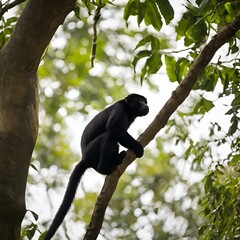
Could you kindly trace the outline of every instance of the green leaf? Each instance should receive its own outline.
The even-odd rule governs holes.
[[[147,67],[147,71],[148,75],[156,73],[160,68],[162,65],[161,54],[158,52],[153,53],[147,60],[146,63]]]
[[[45,237],[47,233],[47,231],[43,232],[40,236],[38,240],[44,240]]]
[[[12,18],[8,18],[6,22],[5,26],[8,26],[12,24],[12,23],[16,23],[18,19],[18,17],[10,17]]]
[[[137,18],[138,26],[140,25],[143,20],[145,16],[146,10],[146,3],[144,2],[138,1],[138,14]]]
[[[34,236],[37,229],[37,225],[32,223],[26,227],[23,231],[21,235],[21,238],[25,237],[26,235],[29,240],[33,239],[33,235]]]
[[[33,164],[30,164],[30,165],[34,170],[38,172],[38,171],[37,167]]]
[[[239,47],[236,45],[235,45],[230,48],[232,49],[230,49],[232,54],[239,52]]]
[[[172,82],[176,81],[181,82],[181,81],[183,77],[186,73],[188,69],[189,64],[189,60],[188,60],[185,58],[179,58],[177,62],[176,62],[175,58],[171,56],[165,55],[165,60],[167,73],[171,82]]]
[[[140,47],[145,45],[147,43],[151,43],[153,40],[153,36],[151,35],[149,35],[147,36],[141,40],[139,42],[136,46],[134,50],[135,50]]]
[[[234,166],[240,164],[239,162],[240,156],[239,154],[232,156],[232,160],[229,162],[228,163],[229,166]]]
[[[177,81],[176,74],[175,75],[176,70],[175,65],[176,67],[176,61],[174,57],[167,55],[165,55],[165,59],[166,69],[169,79],[172,82]]]
[[[206,67],[204,72],[199,76],[197,81],[194,85],[193,89],[201,89],[206,91],[210,91],[212,92],[215,88],[219,78],[220,77],[222,73],[216,68],[210,65]]]
[[[183,77],[187,72],[189,64],[189,61],[185,58],[179,58],[177,62],[176,63],[175,70],[175,74],[178,82],[182,82],[181,81]]]
[[[208,100],[204,98],[202,99],[205,110],[205,113],[211,110],[214,106],[214,104],[212,103],[213,102]]]
[[[231,122],[232,124],[229,129],[228,131],[228,135],[232,135],[236,132],[238,128],[238,124],[239,118],[235,115],[233,115],[232,119],[231,117]]]
[[[184,155],[184,159],[187,160],[192,150],[193,146],[193,142],[194,141],[190,140],[190,144]]]
[[[151,44],[152,50],[152,51],[156,51],[160,50],[160,42],[158,38],[154,37],[153,36]]]
[[[182,37],[184,37],[185,45],[188,46],[189,46],[194,43],[196,44],[202,42],[206,37],[207,31],[207,27],[205,22],[202,17],[196,16],[191,12],[185,12],[183,15],[176,28],[177,36],[177,40],[178,40]]]
[[[210,101],[204,98],[202,98],[196,105],[191,113],[191,115],[196,114],[200,114],[204,115],[207,112],[211,110],[214,106],[214,104]]]
[[[174,17],[174,11],[171,5],[168,0],[156,0],[156,2],[159,8],[161,13],[164,18],[167,25],[169,24]]]
[[[33,216],[35,220],[36,221],[37,221],[39,217],[34,211],[28,210]]]
[[[207,5],[210,1],[211,0],[197,0],[196,2],[199,6],[200,11],[202,12]]]
[[[82,0],[83,4],[87,7],[89,14],[91,10],[90,4],[90,0]]]
[[[0,48],[1,48],[5,45],[6,41],[5,35],[3,31],[1,32],[0,33]]]
[[[177,39],[178,41],[180,38],[185,36],[187,30],[193,25],[195,21],[194,16],[189,12],[185,12],[187,13],[184,13],[180,21],[179,20],[177,27],[176,25]]]
[[[135,50],[140,47],[146,45],[147,43],[151,43],[151,47],[153,52],[155,49],[155,51],[160,49],[160,43],[159,39],[151,35],[148,35],[148,36],[144,38],[140,41],[139,42],[136,46],[134,50]]]
[[[138,61],[142,58],[143,58],[147,57],[151,55],[151,51],[143,50],[144,51],[140,51],[135,57],[132,63],[134,67],[134,70],[135,72],[135,68]]]
[[[199,43],[203,41],[206,37],[207,33],[207,27],[205,23],[202,18],[201,16],[200,20],[198,17],[194,17],[194,24],[187,30],[186,35],[186,39],[185,37],[186,42],[189,42],[189,45],[193,43]]]
[[[217,77],[216,73],[210,73],[210,74],[206,79],[205,83],[203,87],[204,90],[208,91],[212,91],[214,90],[218,80],[218,75]]]
[[[228,111],[224,114],[226,115],[230,115],[236,112],[236,109],[234,107],[232,108]]]
[[[31,240],[35,234],[35,233],[37,229],[37,225],[36,224],[32,224],[27,230],[27,236],[29,240]]]
[[[214,178],[214,172],[211,172],[206,176],[204,182],[205,180],[204,189],[205,187],[205,192],[209,192],[209,191],[212,187],[214,181],[213,176]]]
[[[76,4],[76,5],[74,9],[75,16],[80,20],[81,20],[80,13],[80,5]]]
[[[141,77],[140,79],[142,84],[143,79],[147,76],[155,73],[159,70],[162,65],[161,54],[159,52],[155,52],[147,59],[145,64],[143,68],[142,69]]]
[[[144,19],[147,26],[152,25],[158,32],[161,29],[162,25],[161,16],[157,7],[155,3],[155,2],[148,0],[147,2],[146,0],[147,7],[145,17]]]
[[[138,5],[136,0],[130,0],[126,5],[124,11],[124,19],[127,21],[130,15],[137,15],[137,9]]]
[[[147,68],[147,66],[146,63],[142,69],[140,79],[140,83],[142,84],[144,77],[145,79]]]
[[[236,108],[236,112],[239,107],[240,109],[240,95],[237,95],[236,98],[234,98],[231,104],[232,106]]]
[[[136,58],[138,58],[138,59],[146,57],[151,55],[151,51],[146,50],[142,50],[144,51],[141,51],[137,54]]]

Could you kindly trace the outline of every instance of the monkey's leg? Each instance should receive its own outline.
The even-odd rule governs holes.
[[[124,158],[126,157],[127,153],[126,151],[122,151],[117,155],[116,159],[116,163],[119,164],[121,164]]]
[[[100,160],[98,166],[98,171],[103,174],[109,174],[116,169],[117,165],[119,164],[120,160],[118,156],[119,146],[117,142],[114,139],[111,133],[109,132],[108,132],[101,135],[100,157]]]

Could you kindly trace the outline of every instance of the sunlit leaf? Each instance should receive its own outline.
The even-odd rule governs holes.
[[[34,211],[28,210],[33,216],[35,220],[36,221],[37,221],[39,217],[38,214],[37,215]]]
[[[136,46],[134,50],[135,50],[140,47],[143,46],[144,46],[148,43],[152,44],[151,45],[152,51],[155,51],[160,49],[160,43],[159,39],[151,35],[149,35],[147,36],[140,41],[139,42]]]
[[[233,117],[231,119],[231,125],[228,131],[228,135],[232,135],[237,131],[238,127],[238,123],[240,119],[236,116],[238,115],[233,115]]]
[[[145,45],[147,43],[151,43],[152,42],[154,37],[151,35],[149,35],[145,37],[141,40],[139,42],[136,46],[134,50],[135,50],[140,47]]]
[[[156,73],[160,68],[162,65],[161,54],[157,52],[153,53],[147,60],[146,63],[147,67],[147,71],[148,75]]]
[[[205,112],[207,112],[211,110],[214,106],[213,102],[208,100],[204,98],[202,99],[205,110]]]
[[[165,59],[166,69],[169,79],[172,82],[177,81],[176,74],[176,61],[174,57],[167,55],[165,55]]]
[[[214,103],[213,105],[212,101],[210,101],[204,98],[202,98],[195,106],[191,114],[201,114],[203,115],[209,111],[214,107]]]
[[[37,167],[33,164],[30,164],[30,165],[34,170],[38,172],[38,171]]]
[[[146,3],[144,2],[138,1],[138,14],[137,19],[138,25],[140,25],[144,18],[146,13]]]
[[[150,1],[146,1],[146,11],[145,18],[145,22],[147,26],[151,24],[158,32],[161,29],[162,25],[161,16],[157,7],[155,3],[156,2]]]
[[[124,9],[124,19],[127,21],[131,14],[132,15],[137,15],[137,6],[138,8],[137,0],[129,0]]]
[[[170,22],[174,17],[174,11],[171,5],[168,0],[156,0],[156,2],[159,8],[161,13],[163,16],[165,20],[166,24],[169,24]]]
[[[134,69],[135,72],[136,65],[139,60],[143,58],[147,57],[151,55],[151,51],[146,50],[142,50],[144,51],[141,51],[138,53],[137,54],[134,58],[133,62],[132,62]]]

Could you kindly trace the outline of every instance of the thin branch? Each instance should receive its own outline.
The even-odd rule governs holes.
[[[217,50],[231,38],[240,28],[240,13],[234,21],[224,28],[221,29],[218,34],[214,36],[210,42],[205,46],[190,68],[187,74],[183,80],[172,94],[169,99],[146,130],[140,135],[139,140],[143,146],[146,146],[166,124],[170,117],[188,96],[199,75],[203,72],[205,68],[215,54]],[[118,181],[120,177],[128,166],[136,159],[135,155],[128,150],[128,154],[121,165],[119,165],[118,169],[110,175],[105,178],[105,182],[101,192],[97,200],[91,220],[84,238],[86,240],[92,240],[96,239],[101,229],[106,209],[117,186]]]
[[[100,10],[101,12],[101,10],[104,6],[105,5],[100,3],[97,8],[95,12],[93,20],[94,20],[93,25],[93,39],[92,43],[91,58],[91,66],[94,67],[94,60],[96,56],[97,42],[97,24],[101,16]]]
[[[12,8],[13,8],[18,5],[26,1],[27,0],[15,0],[15,1],[6,5],[5,4],[2,6],[5,6],[1,8],[0,11],[0,19],[4,14],[4,13],[11,9]]]
[[[167,54],[180,53],[186,51],[193,50],[191,49],[195,48],[195,46],[192,46],[190,47],[178,50],[175,50],[171,49],[173,50],[169,49],[165,50],[160,50],[159,53],[162,54]]]

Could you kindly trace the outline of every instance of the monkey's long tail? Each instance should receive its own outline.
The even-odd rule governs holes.
[[[83,161],[80,161],[75,167],[70,177],[68,185],[62,202],[60,206],[46,235],[44,239],[45,240],[50,240],[53,236],[61,224],[71,205],[73,201],[81,178],[87,168]]]

